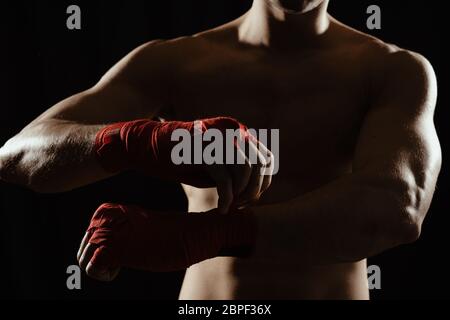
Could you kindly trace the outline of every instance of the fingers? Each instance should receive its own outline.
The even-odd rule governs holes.
[[[259,141],[257,141],[258,151],[259,149],[260,153],[264,160],[264,164],[262,168],[262,174],[269,177],[272,177],[275,167],[275,159],[274,155],[264,144]]]
[[[89,232],[86,232],[83,238],[78,251],[77,254],[77,261],[80,262],[80,260],[86,246],[87,246],[90,236]]]
[[[272,178],[275,166],[275,158],[272,152],[268,149],[266,147],[264,144],[258,141],[258,149],[260,152],[261,156],[263,159],[263,165],[261,168],[261,174],[263,177],[263,183],[260,190],[261,194],[265,192],[270,186],[272,182]]]
[[[250,141],[248,145],[249,147],[249,158],[252,165],[251,168],[251,175],[247,185],[245,189],[239,196],[238,205],[242,205],[251,202],[257,201],[261,194],[262,187],[264,183],[264,177],[261,173],[261,169],[263,165],[264,160],[257,147],[253,141]]]
[[[110,251],[105,247],[99,247],[95,249],[95,250],[93,255],[89,261],[86,267],[86,272],[88,276],[97,280],[105,282],[109,282],[114,280],[118,275],[120,271],[120,267],[116,266]]]
[[[251,176],[248,182],[246,189],[239,195],[237,203],[239,207],[245,206],[258,201],[263,193],[270,187],[272,180],[272,176],[274,165],[274,156],[262,143],[255,139],[251,139],[249,143],[249,156],[252,166],[251,165],[252,171]]]
[[[211,177],[216,183],[219,196],[219,212],[223,213],[227,213],[231,206],[244,206],[258,201],[263,193],[270,187],[272,180],[272,175],[274,167],[274,155],[259,141],[253,135],[249,139],[242,143],[236,148],[237,158],[241,161],[232,165],[219,165],[209,166],[208,170]],[[246,148],[242,148],[245,144]]]
[[[118,275],[120,271],[120,267],[114,266],[113,259],[110,252],[104,247],[98,247],[96,244],[88,243],[85,247],[83,251],[80,256],[79,261],[80,268],[86,272],[88,276],[92,278],[97,280],[106,282],[114,280]]]
[[[87,275],[92,278],[99,281],[106,282],[110,282],[116,279],[119,274],[121,270],[119,267],[113,268],[111,268],[105,271],[102,271],[96,270],[94,265],[90,263],[89,263],[86,270]]]
[[[208,170],[213,180],[216,182],[218,194],[219,195],[218,206],[219,212],[224,214],[228,212],[232,203],[234,198],[233,193],[233,183],[230,175],[224,166],[211,166]]]
[[[78,251],[77,258],[81,269],[86,272],[88,276],[94,279],[107,282],[112,281],[117,277],[120,272],[120,267],[114,266],[113,259],[108,250],[103,247],[99,247],[95,244],[89,243],[90,234],[87,232],[84,237]]]
[[[259,196],[261,196],[270,186],[272,182],[272,176],[270,175],[263,175],[263,181],[261,187]]]
[[[94,245],[95,244],[88,243],[85,247],[80,257],[79,262],[80,268],[85,271],[86,271],[87,266],[91,259],[94,255],[95,251],[97,250],[98,246]]]
[[[241,149],[237,149],[238,158],[242,159],[238,164],[233,166],[229,166],[233,182],[233,193],[235,197],[239,196],[247,187],[251,178],[252,172],[252,167],[249,160]]]

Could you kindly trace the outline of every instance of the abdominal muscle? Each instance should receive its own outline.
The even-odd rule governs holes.
[[[250,259],[241,259],[225,257],[221,257],[208,260],[192,266],[187,270],[179,298],[183,300],[229,300],[252,299],[347,299],[365,300],[369,298],[367,275],[367,264],[365,260],[359,262],[324,266],[309,266],[291,261],[257,261]],[[189,212],[204,212],[216,208],[218,199],[216,189],[199,189],[188,186],[183,186],[189,201]]]

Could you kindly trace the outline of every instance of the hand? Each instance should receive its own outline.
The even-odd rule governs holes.
[[[256,241],[257,225],[257,220],[252,212],[237,210],[225,215],[213,210],[202,213],[163,213],[145,209],[135,206],[129,206],[113,204],[104,204],[98,208],[93,216],[89,227],[78,252],[78,260],[81,268],[86,271],[89,276],[100,281],[112,281],[117,277],[121,267],[125,267],[153,272],[162,272],[181,271],[199,262],[219,256],[245,257],[251,254]]]
[[[274,158],[271,152],[250,133],[246,126],[235,119],[227,117],[219,117],[192,122],[179,122],[175,121],[162,123],[148,120],[141,120],[125,123],[114,124],[103,129],[97,134],[95,152],[100,163],[109,172],[119,172],[125,169],[133,169],[148,175],[178,182],[200,188],[206,188],[217,187],[219,195],[219,210],[225,213],[232,207],[243,207],[257,201],[270,185],[274,166]],[[196,135],[203,134],[209,130],[219,130],[224,137],[229,129],[238,130],[239,134],[235,135],[235,140],[223,139],[227,143],[232,143],[233,153],[235,162],[241,158],[240,164],[195,165],[190,163],[183,163],[175,164],[172,153],[179,143],[173,140],[173,132],[182,129],[192,138]],[[194,147],[189,153],[199,152]],[[228,158],[225,152],[225,159],[221,163],[226,163]],[[228,151],[230,146],[224,146],[224,150]],[[193,148],[194,143],[190,143],[188,148]]]
[[[91,260],[94,255],[96,251],[100,246],[90,243],[89,242],[91,236],[89,232],[86,232],[85,236],[84,236],[80,246],[77,254],[77,258],[80,268],[85,271],[88,276],[96,280],[104,282],[110,282],[116,279],[119,274],[121,270],[121,267],[108,264],[104,264],[109,267],[101,267],[97,265],[92,264]]]
[[[245,141],[245,154],[240,147],[235,150],[239,157],[244,160],[245,164],[223,165],[217,165],[207,166],[207,171],[216,184],[219,197],[218,209],[222,213],[227,213],[232,206],[236,208],[244,208],[249,206],[258,201],[263,193],[270,187],[272,180],[272,175],[274,168],[274,156],[265,146],[254,137],[251,137]],[[253,159],[257,161],[250,161]]]

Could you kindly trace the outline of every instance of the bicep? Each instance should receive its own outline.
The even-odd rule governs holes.
[[[383,86],[378,95],[374,100],[364,122],[356,149],[353,165],[353,170],[376,185],[383,186],[387,182],[398,182],[426,191],[433,189],[441,166],[441,150],[433,119],[437,93],[436,79],[432,68],[426,60],[408,53],[398,53],[391,57],[392,69],[387,72],[387,78],[383,78]]]
[[[427,115],[412,117],[399,110],[384,108],[372,112],[368,116],[361,132],[353,163],[353,171],[362,175],[374,183],[384,180],[402,180],[407,183],[423,187],[430,183],[427,178],[436,176],[435,172],[440,168],[440,161],[441,153],[436,131],[431,117]]]
[[[155,43],[149,43],[138,48],[125,57],[109,70],[95,86],[83,92],[74,95],[60,102],[46,111],[32,123],[55,119],[89,125],[101,124],[133,120],[140,118],[154,117],[163,106],[165,102],[167,89],[166,82],[162,79],[164,75],[162,64],[154,47]]]
[[[146,117],[153,113],[157,113],[158,107],[156,106],[152,109],[146,107],[147,105],[142,96],[136,90],[125,83],[110,84],[102,85],[100,82],[97,86],[80,93],[74,95],[58,103],[49,109],[34,121],[39,122],[45,120],[61,120],[74,122],[87,125],[103,124],[123,121],[127,121]]]

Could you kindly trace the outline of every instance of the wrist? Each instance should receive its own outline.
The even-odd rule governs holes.
[[[93,150],[97,160],[105,171],[112,173],[116,173],[126,169],[126,150],[121,137],[121,131],[125,123],[118,123],[103,128],[98,132],[96,136]]]
[[[223,216],[224,218],[225,240],[218,256],[230,256],[240,258],[248,258],[252,256],[255,250],[258,232],[258,221],[253,210],[249,209],[242,210],[235,210],[228,214]]]

